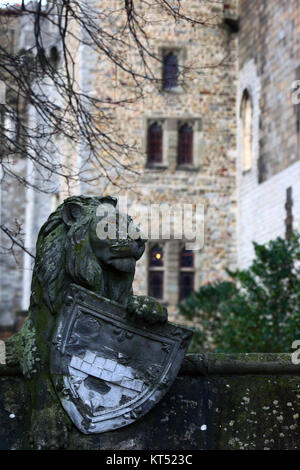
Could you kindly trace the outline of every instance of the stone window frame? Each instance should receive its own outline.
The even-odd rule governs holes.
[[[144,116],[143,150],[143,154],[146,155],[146,159],[145,168],[149,170],[165,170],[167,169],[173,171],[199,171],[201,167],[201,160],[204,141],[203,137],[202,120],[201,116],[195,115],[184,115],[180,117],[170,117],[159,114],[153,114],[150,116]],[[193,163],[190,164],[178,165],[178,135],[179,127],[184,124],[189,124],[193,129]],[[148,141],[148,128],[156,122],[162,124],[163,134],[163,154],[161,163],[149,163],[147,155]]]
[[[177,157],[177,166],[188,165],[192,165],[194,158],[193,152],[194,132],[193,126],[191,126],[187,123],[178,123],[178,134]]]
[[[166,91],[177,89],[179,85],[179,66],[178,55],[175,51],[171,51],[167,53],[163,53],[163,65],[162,69],[163,71],[162,82],[163,90]]]
[[[146,168],[151,169],[163,169],[167,168],[167,153],[168,145],[167,140],[166,123],[166,119],[161,117],[152,117],[146,118],[144,129],[144,133],[143,152],[146,156]],[[151,126],[156,123],[162,127],[162,162],[152,162],[148,160],[148,131]]]
[[[181,94],[186,92],[186,85],[184,79],[184,66],[186,61],[187,55],[187,50],[186,46],[170,43],[172,44],[168,43],[158,48],[158,54],[161,58],[161,67],[160,76],[162,81],[161,86],[161,93],[166,94]],[[178,65],[178,86],[170,88],[164,88],[164,84],[163,80],[164,74],[164,59],[171,51],[177,57]]]
[[[176,157],[176,170],[199,170],[200,164],[200,142],[203,137],[202,128],[202,119],[199,117],[184,117],[177,120],[177,134]],[[179,129],[185,124],[189,125],[193,131],[193,161],[190,163],[180,164],[178,161],[178,147]]]
[[[237,110],[237,163],[238,185],[240,192],[242,185],[243,178],[250,182],[254,179],[258,185],[261,184],[260,176],[261,172],[260,165],[261,159],[260,152],[259,133],[261,114],[261,108],[260,104],[261,98],[261,83],[256,64],[254,59],[252,57],[241,69],[239,73],[238,85],[237,102],[238,103]],[[253,127],[252,131],[253,141],[253,164],[251,170],[243,173],[242,160],[242,130],[241,107],[244,90],[247,89],[252,102],[253,112]]]
[[[164,133],[164,128],[163,123],[159,122],[159,120],[154,120],[156,121],[150,122],[147,125],[147,165],[148,167],[159,166],[163,164],[163,155]],[[161,135],[160,144],[160,152],[161,160],[159,161],[154,158],[153,157],[153,149],[154,143],[150,138],[151,130],[154,126],[158,127],[160,129],[159,134]],[[153,135],[154,139],[156,138]]]
[[[162,248],[164,256],[164,262],[163,299],[158,299],[163,305],[176,307],[180,301],[180,272],[186,269],[180,267],[180,255],[181,251],[185,246],[185,241],[172,238],[168,240],[154,239],[149,240],[146,250],[147,267],[146,271],[147,275],[147,293],[149,296],[149,257],[150,247],[157,244]],[[197,274],[199,267],[199,261],[198,257],[199,255],[195,250],[194,255],[194,264],[193,268],[187,268],[187,270],[192,270],[194,274],[194,290],[199,289],[199,282]]]
[[[241,133],[241,161],[242,173],[245,174],[253,170],[254,162],[254,109],[251,91],[249,87],[245,87],[241,95],[240,108]],[[249,103],[251,108],[251,123],[250,136],[251,140],[250,144],[251,148],[251,162],[249,166],[245,166],[245,161],[244,148],[245,150],[244,141],[244,114],[243,116],[244,108],[244,104],[245,102]]]
[[[179,243],[178,256],[178,302],[181,302],[185,300],[185,298],[181,298],[180,294],[181,290],[181,274],[184,273],[192,273],[193,275],[193,290],[195,290],[195,286],[196,270],[195,266],[196,262],[195,258],[195,254],[192,250],[193,258],[193,265],[188,267],[181,266],[181,254],[185,247],[184,243]]]
[[[166,263],[166,242],[161,240],[152,240],[151,238],[147,244],[146,256],[147,262],[147,295],[150,295],[149,290],[150,292],[149,278],[150,280],[150,271],[153,272],[157,271],[163,273],[163,294],[161,299],[156,299],[159,300],[162,304],[167,304],[166,299],[166,272],[167,268]],[[154,246],[159,246],[161,249],[163,253],[163,266],[159,267],[150,266],[149,258],[151,248],[156,247]]]

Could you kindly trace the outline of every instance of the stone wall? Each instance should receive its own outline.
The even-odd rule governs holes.
[[[269,2],[268,0],[240,0],[239,65],[241,71],[249,61],[254,60],[261,87],[260,105],[259,148],[259,181],[264,181],[296,162],[299,158],[299,129],[297,108],[292,101],[292,83],[299,78],[300,45],[299,40],[300,16],[300,5],[298,0],[285,0]]]
[[[123,137],[128,145],[136,143],[137,148],[131,155],[134,169],[138,171],[138,176],[127,175],[128,187],[122,190],[118,187],[107,187],[103,192],[127,195],[130,208],[137,204],[168,204],[173,207],[177,204],[202,204],[205,209],[205,240],[203,249],[195,253],[195,289],[204,283],[226,277],[225,268],[236,268],[236,121],[235,108],[236,102],[237,38],[224,23],[223,3],[183,1],[182,5],[190,15],[207,20],[207,25],[195,24],[194,27],[180,20],[175,24],[171,18],[154,8],[149,15],[150,23],[145,28],[150,48],[161,59],[164,48],[179,51],[181,64],[186,67],[182,69],[183,84],[175,92],[162,90],[161,82],[143,83],[143,98],[122,107],[110,107],[117,136]],[[96,96],[111,100],[126,99],[132,92],[133,80],[110,64],[103,55],[96,60],[86,53],[80,69],[81,83],[94,90]],[[164,301],[169,305],[171,315],[178,300],[178,257],[176,253],[176,242],[165,240],[166,266]],[[178,122],[195,121],[194,167],[190,168],[178,168],[176,164]],[[163,123],[164,135],[164,157],[163,165],[147,168],[146,154],[148,122],[159,120]],[[135,289],[138,294],[147,294],[147,257],[143,256],[137,267]],[[161,62],[153,61],[152,68],[156,78],[161,79]],[[96,186],[84,190],[92,194],[102,193],[102,184],[100,179]],[[140,58],[130,50],[128,54],[133,63],[139,63]],[[232,14],[237,12],[235,2],[231,3]],[[101,8],[105,7],[105,2],[101,2]],[[87,55],[91,58],[86,62]]]
[[[21,232],[24,228],[24,204],[26,191],[24,186],[21,182],[22,177],[26,174],[26,161],[19,155],[9,155],[0,148],[1,157],[0,174],[0,224],[10,230],[12,234],[19,231],[19,227],[22,227]],[[23,251],[15,244],[13,252],[11,252],[12,242],[10,238],[0,229],[0,337],[2,327],[7,327],[12,328],[16,320],[15,311],[21,309],[23,266]],[[20,16],[17,10],[8,8],[0,11],[0,34],[2,47],[6,49],[9,54],[14,54],[18,51],[20,30]],[[14,84],[10,82],[10,86],[6,86],[5,107],[0,104],[0,117],[1,123],[8,132],[12,131],[12,139],[16,139],[16,130],[9,114],[3,111],[7,108],[12,113],[16,106],[16,97],[13,90]],[[10,172],[15,173],[19,181],[10,174]],[[21,235],[20,242],[24,238]]]
[[[287,190],[291,187],[293,206],[292,204],[293,229],[300,229],[300,199],[299,186],[300,156],[299,111],[292,101],[292,83],[298,78],[300,55],[299,30],[300,26],[300,5],[299,0],[269,2],[264,0],[252,1],[240,0],[239,64],[238,93],[237,99],[238,157],[237,164],[238,186],[238,265],[242,268],[247,267],[253,259],[254,251],[252,242],[264,243],[279,236],[285,237],[287,213],[285,205],[287,201]],[[244,90],[249,92],[253,112],[252,127],[252,167],[244,172],[242,161],[243,150],[242,145],[242,125],[241,106]]]
[[[34,164],[34,158],[30,161],[22,155],[13,154],[5,152],[1,155],[0,178],[1,182],[0,193],[0,223],[12,231],[12,236],[16,231],[19,235],[15,237],[33,256],[35,252],[35,247],[38,233],[42,225],[55,207],[56,189],[60,187],[59,177],[48,171],[43,166]],[[20,320],[15,312],[28,309],[33,263],[33,258],[15,243],[13,247],[11,239],[1,229],[0,234],[0,264],[1,268],[0,285],[0,337],[9,334],[20,326]],[[22,15],[20,10],[12,8],[11,10],[0,11],[0,35],[3,46],[7,44],[10,52],[16,55],[27,50],[32,50],[34,42],[34,29],[31,15]],[[19,102],[20,117],[27,120],[27,124],[34,129],[37,123],[44,124],[39,114],[30,105],[21,107]],[[51,46],[57,42],[53,31],[46,29],[42,20],[44,37],[43,43],[48,54]],[[2,108],[0,112],[3,116],[5,129],[13,130],[12,140],[17,139],[16,124]],[[15,84],[12,83],[6,100],[7,110],[16,108],[16,95]],[[50,100],[59,102],[46,78],[44,83]],[[60,159],[60,155],[54,155],[52,161],[53,165]],[[43,147],[41,138],[39,146]]]
[[[299,230],[300,228],[300,189],[299,185],[300,177],[300,162],[296,162],[284,170],[272,177],[262,184],[258,184],[253,172],[249,172],[243,179],[243,185],[240,189],[239,210],[239,268],[246,268],[251,262],[254,256],[253,241],[263,244],[279,236],[284,238],[286,231],[285,220],[287,216],[285,207],[287,195],[286,196],[287,188],[292,187],[293,191],[292,195],[293,203],[292,209],[293,215],[293,228]]]
[[[129,210],[137,203],[194,204],[203,204],[205,208],[205,248],[195,254],[195,288],[205,282],[224,277],[226,268],[236,267],[236,197],[235,178],[236,156],[236,119],[235,112],[237,44],[236,34],[232,34],[224,22],[224,11],[223,4],[185,0],[182,5],[184,11],[205,21],[206,25],[186,23],[182,21],[174,22],[171,17],[164,16],[158,8],[149,12],[150,24],[145,28],[150,47],[161,59],[164,48],[178,50],[180,54],[184,83],[176,93],[162,91],[160,82],[144,83],[142,99],[125,106],[111,107],[111,124],[115,136],[123,138],[128,145],[136,144],[136,149],[131,155],[134,170],[138,172],[137,178],[132,174],[128,178],[127,188],[120,192],[118,187],[108,187],[106,178],[96,178],[94,184],[71,189],[71,193],[100,194],[111,193],[126,194],[129,199]],[[76,59],[76,78],[82,90],[93,93],[100,98],[116,100],[130,96],[134,83],[109,63],[105,57],[99,57],[83,44],[78,49],[78,43],[70,37],[69,46],[74,52]],[[14,206],[14,201],[3,195],[2,210],[4,219],[13,215],[23,223],[26,247],[33,252],[39,228],[51,210],[51,198],[28,190]],[[13,273],[5,279],[5,271],[3,277],[5,284],[2,289],[7,305],[2,302],[0,312],[5,324],[13,322],[13,311],[20,308],[27,308],[29,303],[31,271],[32,267],[30,257],[26,256],[21,266],[14,266],[15,261],[11,259],[3,261],[3,269]],[[165,165],[161,168],[146,168],[146,140],[148,119],[162,119],[166,123],[164,139],[165,155]],[[194,165],[191,169],[177,168],[176,163],[178,122],[186,121],[197,122],[194,138]],[[178,244],[172,240],[166,248],[166,268],[164,300],[173,314],[178,300]],[[86,149],[61,142],[62,161],[75,168],[80,167],[86,155]],[[136,293],[147,293],[147,256],[138,263],[135,285]],[[19,47],[26,50],[32,42],[30,24],[22,23],[22,33],[19,37]],[[124,54],[133,63],[138,63],[139,59],[135,50],[124,50]],[[161,79],[161,61],[150,62],[157,79]],[[237,11],[237,1],[226,2],[226,10],[234,15]],[[119,3],[110,0],[101,3],[100,7],[112,10]],[[60,199],[71,194],[62,182]],[[24,167],[22,173],[27,175],[32,169]],[[18,191],[14,184],[10,186],[9,192]],[[91,7],[97,7],[97,1],[91,0]],[[95,175],[99,168],[88,168]],[[127,159],[126,155],[120,155],[120,159]],[[105,156],[105,149],[101,149],[102,155]],[[3,194],[7,189],[3,185]]]
[[[86,436],[77,431],[73,425],[70,431],[68,449],[129,450],[157,450],[162,451],[199,450],[203,449],[216,450],[290,450],[299,449],[300,435],[299,419],[300,413],[300,367],[292,365],[290,354],[274,355],[263,354],[235,355],[210,355],[186,356],[179,374],[168,393],[145,417],[133,424],[115,431],[93,436]],[[0,365],[0,449],[23,449],[28,447],[28,433],[30,418],[29,393],[24,380],[19,376],[7,376]]]
[[[130,154],[137,175],[128,175],[126,188],[110,187],[106,178],[97,178],[92,185],[68,188],[62,183],[60,199],[74,193],[97,194],[113,193],[128,195],[129,211],[138,203],[178,204],[201,204],[205,207],[204,248],[195,254],[195,289],[207,282],[226,278],[225,268],[246,267],[253,257],[252,240],[263,243],[279,235],[284,236],[286,189],[292,188],[294,228],[299,228],[299,189],[296,183],[299,173],[299,134],[297,120],[299,109],[291,103],[291,84],[299,75],[299,0],[240,0],[240,30],[238,34],[232,32],[224,18],[237,19],[238,1],[213,2],[185,0],[182,5],[190,15],[208,21],[206,25],[175,22],[154,8],[150,15],[151,23],[145,29],[151,48],[159,57],[165,48],[179,51],[183,74],[183,83],[175,93],[162,91],[161,82],[143,83],[143,96],[138,101],[117,107],[109,104],[109,100],[129,98],[135,85],[125,73],[119,72],[103,57],[98,56],[85,45],[78,46],[78,42],[70,37],[69,47],[76,52],[76,78],[82,89],[104,99],[111,114],[111,124],[114,134],[129,144],[136,144],[136,150]],[[29,194],[9,181],[2,186],[2,220],[17,218],[22,223],[27,234],[27,246],[33,249],[39,228],[51,210],[51,196],[47,199],[39,193]],[[25,267],[21,264],[16,266],[14,258],[3,258],[2,295],[0,314],[4,323],[13,323],[13,311],[28,307],[30,291],[31,265],[29,257],[25,257]],[[253,106],[253,164],[250,171],[243,173],[241,165],[241,126],[240,107],[244,89],[249,89]],[[164,302],[168,305],[172,317],[179,321],[175,311],[178,298],[178,257],[179,245],[176,240],[165,240],[165,253],[166,257]],[[164,161],[162,167],[146,168],[147,124],[154,119],[164,122]],[[182,121],[195,122],[194,166],[190,168],[178,168],[176,164],[178,125]],[[68,142],[62,142],[62,161],[75,168],[81,165],[86,155],[85,149]],[[148,291],[147,255],[137,265],[135,290],[139,295]],[[19,46],[25,49],[31,40],[29,27],[23,27]],[[137,52],[126,51],[130,63],[137,64],[139,59]],[[161,78],[161,62],[155,60],[152,65],[157,78]],[[101,8],[112,8],[119,3],[111,0],[100,4]],[[21,160],[17,165],[22,173],[29,171]],[[90,0],[91,7],[97,6],[97,0]],[[120,155],[120,159],[127,163],[127,155]],[[95,175],[100,168],[88,168]],[[119,178],[122,184],[125,171]]]

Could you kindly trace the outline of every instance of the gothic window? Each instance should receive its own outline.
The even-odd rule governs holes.
[[[162,247],[158,245],[151,245],[149,251],[149,258],[148,265],[149,263],[148,282],[148,295],[157,299],[162,300],[164,296],[164,255]]]
[[[193,130],[192,126],[186,123],[180,126],[178,133],[178,154],[177,158],[178,162],[178,165],[189,165],[193,163]]]
[[[162,163],[163,157],[163,132],[162,127],[159,123],[155,122],[148,128],[147,151],[147,156],[148,164],[153,164]]]
[[[248,91],[246,89],[243,94],[241,111],[242,125],[242,167],[243,171],[247,171],[251,169],[253,165],[253,140],[252,136],[253,128],[253,110],[250,96]]]
[[[191,251],[183,248],[180,253],[179,266],[180,271],[179,274],[179,300],[181,301],[188,297],[192,293],[194,289],[194,253]]]
[[[170,90],[170,89],[178,87],[178,59],[177,55],[173,52],[170,52],[164,56],[163,61],[163,89],[166,90]]]

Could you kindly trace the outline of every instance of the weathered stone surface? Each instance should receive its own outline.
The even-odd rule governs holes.
[[[31,394],[30,446],[34,449],[55,449],[68,447],[68,430],[73,422],[80,431],[87,434],[103,432],[128,425],[149,411],[166,393],[176,376],[192,336],[192,332],[167,323],[167,309],[154,298],[133,295],[132,284],[134,278],[136,261],[142,256],[147,241],[128,214],[119,212],[116,199],[111,197],[89,197],[79,196],[66,199],[48,219],[40,230],[37,245],[29,313],[21,330],[5,342],[5,366],[0,366],[0,372],[13,377],[19,368],[28,384]]]
[[[11,450],[28,448],[28,431],[30,423],[30,396],[29,391],[23,378],[21,377],[6,377],[0,377],[0,450],[10,449]]]
[[[180,373],[167,395],[144,417],[128,427],[98,435],[84,436],[73,425],[69,429],[67,449],[75,449],[127,450],[132,449],[165,450],[230,449],[300,449],[299,417],[300,413],[300,373],[299,366],[291,366],[290,354],[277,355],[250,354],[248,355],[209,355],[187,356]],[[24,380],[20,377],[1,376],[0,381],[0,449],[24,449],[28,444],[30,400]],[[222,370],[227,370],[230,365],[231,375],[220,375]],[[10,418],[11,413],[16,416]],[[252,369],[249,374],[249,365]]]
[[[299,36],[300,17],[298,0],[284,0],[272,2],[266,0],[240,1],[239,66],[241,71],[249,61],[254,60],[261,85],[259,135],[255,136],[259,147],[259,161],[257,162],[258,178],[260,182],[266,181],[299,159],[299,124],[298,107],[293,103],[291,89],[293,81],[299,80],[299,55],[300,51]],[[251,83],[250,84],[250,92],[255,91],[251,89]]]
[[[130,205],[134,206],[139,203],[186,204],[201,204],[205,206],[207,228],[204,249],[195,255],[195,288],[202,284],[226,275],[226,268],[236,267],[236,198],[235,194],[236,124],[237,36],[230,32],[223,22],[223,3],[219,2],[187,0],[181,4],[182,11],[192,18],[200,18],[212,25],[205,27],[201,24],[175,23],[170,15],[163,14],[162,9],[154,7],[148,10],[149,24],[143,25],[153,54],[161,58],[165,48],[177,50],[182,58],[185,86],[177,93],[162,91],[160,84],[150,82],[143,85],[143,97],[127,106],[110,105],[109,100],[115,101],[131,99],[135,84],[122,69],[116,74],[115,66],[108,61],[105,54],[98,56],[88,45],[82,44],[81,51],[78,55],[77,30],[70,34],[68,45],[76,60],[76,68],[81,77],[81,91],[105,98],[108,113],[112,115],[110,131],[117,141],[136,146],[138,151],[117,155],[125,165],[129,164],[137,173],[127,174],[122,183],[117,179],[117,184],[107,189],[108,179],[99,178],[99,169],[96,164],[96,179],[88,188],[86,183],[75,189],[61,181],[60,202],[66,196],[77,193],[94,194],[102,188],[108,193],[120,195],[120,186],[128,187],[121,193],[128,196]],[[33,254],[39,227],[51,212],[51,196],[32,191],[16,193],[16,186],[7,178],[2,197],[3,221],[16,219],[23,223],[31,243],[27,246]],[[13,311],[21,308],[21,277],[24,273],[22,308],[27,308],[26,301],[29,297],[31,266],[20,269],[13,259],[2,259],[4,269],[11,274],[3,277],[3,294],[6,301],[0,305],[0,314],[7,311],[8,321]],[[166,261],[164,299],[168,304],[170,314],[179,322],[176,306],[179,300],[179,240],[165,240],[165,257]],[[146,156],[148,124],[154,119],[164,123],[164,165],[157,168],[147,168]],[[179,124],[187,122],[195,124],[194,137],[194,166],[177,168],[177,142]],[[83,162],[88,155],[82,145],[78,147],[61,139],[60,149],[64,164],[76,172],[78,162]],[[138,262],[134,288],[138,295],[148,294],[147,277],[147,256]],[[32,32],[23,26],[21,33],[21,47],[31,49]],[[124,57],[129,56],[135,66],[140,62],[139,53],[131,48],[127,51],[125,45]],[[157,78],[161,79],[161,61],[149,60],[150,66]],[[117,15],[108,15],[107,22],[103,17],[103,27],[112,28],[111,22],[113,17],[114,29],[119,27]],[[237,13],[237,0],[226,0],[226,12]],[[113,10],[111,0],[91,3],[99,6],[100,10]],[[141,1],[136,6],[138,12]]]
[[[296,231],[300,229],[300,163],[299,159],[300,105],[293,101],[292,83],[300,78],[300,43],[299,39],[300,23],[300,0],[274,0],[270,2],[266,0],[240,1],[239,61],[237,101],[237,107],[241,112],[243,93],[247,90],[251,100],[253,114],[252,131],[252,143],[253,155],[252,168],[245,171],[243,167],[242,126],[242,117],[240,111],[237,123],[238,132],[237,137],[238,151],[237,166],[238,198],[239,204],[237,217],[238,229],[238,264],[241,269],[249,266],[254,256],[253,240],[261,245],[279,236],[285,238],[287,213],[285,206],[287,199],[287,190],[291,187],[293,226]]]
[[[127,426],[146,415],[166,393],[176,377],[193,334],[191,330],[185,329],[169,323],[146,324],[129,318],[126,308],[77,285],[71,284],[67,303],[60,313],[52,342],[50,367],[52,382],[63,407],[71,420],[83,434],[97,434]]]

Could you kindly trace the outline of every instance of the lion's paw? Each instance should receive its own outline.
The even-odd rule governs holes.
[[[163,323],[167,321],[168,316],[166,307],[161,304],[155,299],[151,297],[145,296],[133,296],[127,307],[128,313],[138,319],[142,319],[149,324]]]

